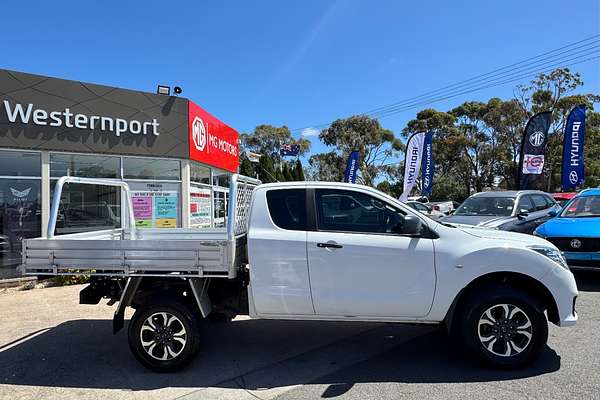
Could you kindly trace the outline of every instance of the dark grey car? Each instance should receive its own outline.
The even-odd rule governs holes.
[[[531,234],[541,224],[557,215],[561,208],[548,194],[541,191],[524,190],[522,191],[501,191],[476,193],[463,202],[452,215],[442,218],[443,222],[478,226]]]

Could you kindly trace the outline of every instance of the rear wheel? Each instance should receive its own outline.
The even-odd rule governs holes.
[[[498,367],[512,368],[527,365],[537,358],[546,344],[548,335],[548,324],[543,309],[536,300],[525,292],[507,287],[488,287],[469,296],[463,304],[459,316],[461,320],[459,324],[460,338],[469,352],[485,363]]]
[[[145,367],[158,372],[171,372],[181,369],[193,359],[199,349],[199,332],[197,319],[186,306],[177,302],[170,301],[160,304],[143,306],[136,311],[130,322],[128,335],[130,348],[137,360],[141,362]]]

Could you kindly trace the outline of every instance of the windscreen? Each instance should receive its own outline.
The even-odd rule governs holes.
[[[583,196],[574,198],[570,203],[568,203],[561,214],[562,217],[574,218],[595,217],[600,217],[600,196]]]
[[[455,215],[470,216],[510,216],[514,208],[515,197],[471,197],[461,204],[454,214]]]

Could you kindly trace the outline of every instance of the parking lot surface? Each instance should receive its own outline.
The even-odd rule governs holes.
[[[115,307],[78,305],[78,292],[82,286],[0,292],[0,315],[3,328],[0,332],[0,399],[249,399],[298,399],[331,398],[343,399],[456,398],[499,398],[514,399],[571,398],[600,399],[600,273],[576,273],[581,294],[578,301],[579,322],[575,327],[560,329],[550,324],[549,345],[536,363],[527,368],[515,371],[502,371],[483,368],[460,352],[446,336],[443,330],[436,327],[365,323],[326,323],[299,321],[257,321],[240,318],[228,323],[213,323],[203,326],[202,352],[189,368],[174,374],[154,374],[141,367],[129,352],[125,330],[112,336],[112,315]]]

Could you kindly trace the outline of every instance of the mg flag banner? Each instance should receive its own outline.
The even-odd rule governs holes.
[[[280,155],[283,156],[297,156],[299,153],[300,149],[300,145],[294,144],[282,144],[280,148]]]
[[[584,151],[585,129],[585,105],[577,105],[569,114],[565,128],[563,147],[562,172],[562,187],[563,191],[572,190],[578,186],[583,184],[584,180]]]
[[[548,139],[548,132],[552,118],[552,114],[549,110],[534,115],[528,122],[525,129],[521,145],[520,162],[520,177],[519,188],[523,190],[528,189],[539,189],[543,187],[542,173],[544,165],[544,160]]]
[[[430,131],[425,135],[424,142],[421,171],[422,169],[422,187],[421,192],[422,196],[429,196],[432,191],[433,178],[434,170],[434,163],[432,147],[432,143],[434,132]]]
[[[399,199],[403,202],[407,201],[409,195],[417,181],[420,170],[425,136],[425,132],[418,132],[420,133],[415,133],[408,139],[406,151],[404,171],[404,178],[403,191]]]
[[[351,183],[355,183],[359,166],[359,151],[352,151],[348,158],[347,165],[344,174],[344,182]]]

